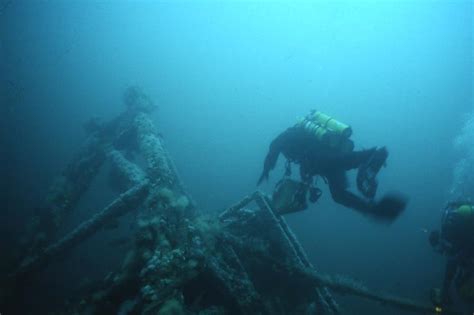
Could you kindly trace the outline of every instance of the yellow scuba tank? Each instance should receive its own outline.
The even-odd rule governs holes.
[[[343,152],[349,152],[353,150],[354,146],[353,142],[349,139],[352,134],[352,130],[350,126],[341,122],[322,112],[313,110],[311,113],[297,123],[297,126],[301,126],[308,132],[312,134],[320,141],[330,147],[335,148]]]
[[[458,204],[455,208],[452,209],[452,218],[451,220],[456,223],[455,224],[456,226],[459,231],[462,227],[466,230],[470,230],[474,229],[474,205],[473,205],[469,203]],[[474,234],[469,233],[472,235],[472,238],[474,242]]]
[[[313,111],[310,115],[311,119],[319,125],[329,131],[333,132],[342,136],[348,138],[352,135],[352,130],[350,126],[339,121],[326,114],[319,111]]]
[[[462,216],[467,217],[474,216],[474,206],[470,204],[465,204],[461,205],[456,209],[455,210],[456,213]]]

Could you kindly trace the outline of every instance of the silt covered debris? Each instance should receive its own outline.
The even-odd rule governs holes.
[[[382,303],[387,306],[423,314],[434,312],[434,307],[420,305],[408,300],[369,290],[362,284],[342,276],[329,276],[319,273],[308,259],[304,250],[283,217],[274,211],[270,198],[258,191],[246,197],[217,216],[208,215],[199,209],[185,189],[159,132],[150,115],[155,108],[154,104],[139,88],[131,87],[124,94],[125,112],[107,123],[94,118],[86,124],[87,140],[52,186],[40,214],[31,220],[25,232],[23,247],[17,264],[3,281],[0,303],[6,314],[20,313],[25,290],[52,262],[62,262],[81,244],[119,218],[130,212],[138,213],[134,218],[136,227],[127,237],[132,244],[116,270],[111,270],[82,293],[51,307],[55,314],[330,314],[348,314],[337,303],[335,294],[349,294]],[[117,197],[106,206],[65,234],[59,234],[60,228],[76,209],[104,164],[110,165],[110,188],[118,192]]]

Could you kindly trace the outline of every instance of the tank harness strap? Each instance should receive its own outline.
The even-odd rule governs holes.
[[[327,129],[329,128],[327,127],[330,121],[335,119],[331,117],[324,123],[324,128]]]

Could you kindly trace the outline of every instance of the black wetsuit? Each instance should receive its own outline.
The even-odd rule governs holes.
[[[339,150],[328,146],[322,143],[313,135],[304,130],[301,126],[289,128],[272,141],[264,163],[264,169],[258,183],[268,178],[269,173],[275,166],[281,152],[289,161],[300,165],[300,174],[303,181],[309,183],[315,175],[320,175],[327,179],[331,194],[334,201],[345,206],[359,211],[364,213],[371,212],[374,206],[373,202],[358,196],[347,190],[348,186],[346,171],[358,168],[363,164],[367,162],[375,151],[375,148],[370,150],[354,151],[343,153]]]
[[[464,204],[470,204],[466,202],[455,202],[447,205],[443,219],[441,233],[441,241],[439,242],[437,250],[447,256],[447,260],[443,282],[442,291],[442,297],[443,302],[450,301],[450,290],[453,284],[458,291],[473,275],[474,271],[474,238],[472,232],[473,226],[472,217],[468,218],[462,216],[456,213],[455,209]]]

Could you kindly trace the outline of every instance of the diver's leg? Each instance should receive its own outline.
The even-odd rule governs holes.
[[[334,201],[345,206],[353,209],[361,213],[369,215],[373,218],[380,221],[389,223],[392,222],[402,213],[406,206],[407,201],[404,197],[397,195],[391,195],[385,196],[377,202],[375,202],[362,198],[347,190],[345,171],[339,171],[337,172],[331,172],[330,174],[326,174],[331,194]]]
[[[344,171],[338,171],[325,175],[328,181],[329,187],[332,197],[335,202],[363,213],[369,213],[373,208],[373,203],[370,202],[362,198],[347,190],[347,180],[346,175]]]
[[[349,170],[357,168],[364,164],[368,163],[371,158],[376,151],[376,148],[374,148],[367,150],[355,151],[342,155],[339,160],[340,165],[346,170]]]
[[[374,173],[377,173],[384,164],[388,156],[388,152],[385,147],[379,148],[380,149],[374,148],[367,150],[355,151],[343,154],[339,156],[331,157],[332,164],[337,165],[345,170],[349,170],[357,168],[363,166],[372,168]]]

